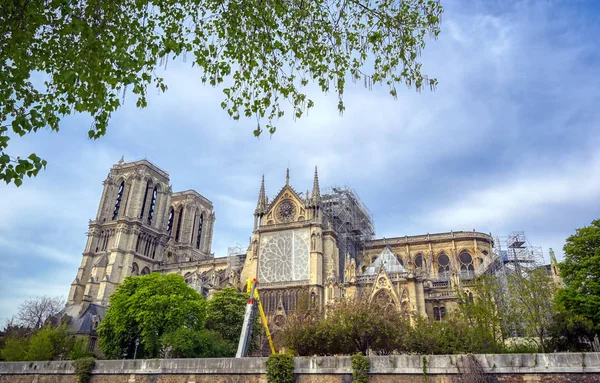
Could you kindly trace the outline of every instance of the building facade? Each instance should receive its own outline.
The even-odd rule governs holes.
[[[420,315],[439,320],[458,303],[455,292],[459,285],[468,289],[469,281],[484,271],[491,260],[494,242],[491,235],[478,232],[455,232],[375,239],[374,226],[368,210],[350,189],[334,188],[322,194],[316,168],[311,192],[300,193],[291,186],[288,170],[284,184],[270,201],[267,196],[263,176],[253,219],[253,232],[246,252],[216,258],[211,251],[215,214],[211,200],[192,190],[172,192],[168,173],[146,160],[125,163],[122,159],[108,171],[96,218],[89,222],[88,238],[82,257],[82,261],[71,287],[63,319],[74,327],[76,332],[93,335],[115,289],[126,277],[154,272],[180,274],[188,284],[206,297],[225,286],[243,290],[248,279],[258,278],[264,308],[275,332],[285,323],[286,315],[295,309],[301,294],[307,294],[311,305],[323,310],[337,299],[355,297],[378,300],[396,308],[400,313],[410,318]]]

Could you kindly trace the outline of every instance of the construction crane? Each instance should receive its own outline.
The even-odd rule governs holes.
[[[246,356],[250,343],[257,311],[259,312],[264,329],[269,342],[270,349],[272,354],[276,354],[266,318],[260,299],[258,291],[258,279],[249,279],[247,282],[247,291],[250,291],[250,296],[246,306],[244,318],[240,338],[236,355],[236,358],[241,358]]]

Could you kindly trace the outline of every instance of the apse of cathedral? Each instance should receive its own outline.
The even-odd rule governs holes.
[[[109,304],[109,296],[126,277],[154,272],[180,274],[189,285],[209,299],[214,292],[227,287],[245,290],[246,280],[256,278],[260,283],[261,300],[274,332],[284,324],[286,316],[295,309],[303,293],[313,307],[324,310],[338,299],[353,297],[380,301],[410,318],[420,315],[439,320],[457,305],[456,288],[466,286],[489,265],[492,254],[493,238],[488,234],[472,231],[464,231],[389,238],[376,238],[371,214],[352,189],[346,187],[321,190],[316,167],[311,191],[299,192],[290,184],[289,169],[278,192],[269,200],[262,177],[253,222],[253,229],[247,251],[217,258],[211,251],[214,224],[216,217],[211,200],[193,190],[173,192],[168,174],[146,159],[127,163],[122,159],[108,171],[96,218],[89,222],[88,237],[81,263],[71,287],[63,317],[78,333],[93,335]]]

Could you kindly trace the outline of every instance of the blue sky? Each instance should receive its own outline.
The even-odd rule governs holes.
[[[560,255],[565,238],[600,215],[600,50],[595,37],[600,36],[600,27],[596,22],[599,11],[596,1],[448,1],[444,1],[443,31],[438,41],[430,41],[422,56],[425,72],[440,79],[436,92],[400,89],[398,100],[393,100],[384,88],[365,89],[360,83],[348,86],[345,98],[348,111],[341,117],[337,112],[335,95],[312,94],[317,106],[299,121],[281,120],[275,135],[253,138],[254,120],[234,122],[220,108],[221,90],[202,86],[198,72],[185,63],[171,63],[164,73],[169,89],[166,94],[152,95],[147,109],[137,110],[132,95],[112,120],[107,136],[93,143],[86,138],[90,120],[80,115],[66,119],[59,133],[42,132],[11,141],[10,153],[24,155],[35,152],[50,162],[47,169],[34,179],[27,179],[22,187],[0,186],[0,324],[16,312],[19,301],[44,294],[66,296],[80,262],[85,243],[88,220],[95,218],[104,180],[111,166],[123,155],[127,161],[146,157],[169,173],[174,190],[194,189],[213,201],[217,217],[212,247],[217,256],[224,256],[228,246],[248,244],[261,174],[265,174],[267,192],[272,198],[284,183],[286,166],[290,168],[292,185],[299,191],[311,188],[314,165],[318,165],[321,185],[350,185],[373,213],[378,237],[402,236],[453,230],[476,230],[504,236],[515,230],[524,231],[533,244],[542,247],[547,260],[550,246]]]

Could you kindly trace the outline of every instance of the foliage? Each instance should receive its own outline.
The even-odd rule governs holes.
[[[464,317],[459,314],[450,313],[441,321],[436,321],[421,317],[415,318],[415,323],[408,336],[406,351],[413,353],[424,354],[451,354],[474,353],[484,353],[495,352],[501,348],[496,342],[492,334],[487,331],[484,327],[478,326],[472,326]]]
[[[517,338],[508,340],[502,350],[502,353],[511,354],[524,354],[537,353],[541,350],[539,344],[535,341],[529,338]]]
[[[326,316],[316,312],[290,315],[285,326],[278,335],[277,340],[280,347],[284,347],[301,356],[342,354],[351,355],[360,352],[364,354],[371,352],[381,355],[396,353],[443,354],[495,352],[502,348],[485,326],[472,326],[462,314],[448,314],[443,321],[433,321],[427,318],[415,317],[413,327],[407,318],[393,308],[359,299],[347,299],[331,307]]]
[[[247,305],[249,294],[239,292],[233,288],[226,288],[217,292],[207,301],[206,310],[206,328],[219,334],[229,350],[224,356],[233,357],[236,353],[244,318],[246,303]],[[257,314],[252,335],[252,341],[249,349],[249,353],[256,351],[258,347],[257,340],[261,333],[262,327],[259,316]]]
[[[577,229],[576,233],[567,238],[564,248],[564,261],[559,265],[561,278],[566,286],[557,292],[556,301],[568,311],[582,316],[590,320],[595,327],[596,334],[600,335],[600,219],[596,219],[588,226]]]
[[[170,356],[174,358],[200,358],[223,357],[231,357],[232,355],[232,344],[224,340],[218,332],[203,329],[199,330],[194,330],[182,327],[172,332],[165,334],[162,338],[163,346],[163,350],[169,349]],[[233,353],[235,356],[235,348]]]
[[[95,357],[93,353],[90,349],[90,344],[87,338],[77,338],[73,343],[72,347],[69,354],[69,359],[74,360],[86,358],[90,358]]]
[[[136,340],[138,340],[137,353],[137,358],[154,358],[159,356],[163,343],[161,337],[182,327],[192,330],[201,330],[205,325],[206,310],[204,298],[192,288],[187,285],[181,276],[175,274],[163,275],[156,272],[138,277],[127,277],[124,281],[110,297],[110,306],[103,321],[98,328],[101,349],[108,358],[132,358],[136,349]]]
[[[591,347],[595,334],[594,327],[592,321],[584,316],[563,310],[558,310],[554,315],[551,326],[549,327],[548,332],[550,339],[548,347],[548,351],[559,352],[582,352],[591,351]]]
[[[354,354],[351,358],[353,379],[352,383],[368,383],[368,374],[370,367],[370,363],[369,359],[364,356],[361,352]]]
[[[31,336],[28,350],[26,358],[31,361],[42,360],[63,360],[68,359],[69,354],[73,346],[74,340],[67,332],[67,329],[65,325],[55,328],[47,326],[38,330]]]
[[[35,330],[29,337],[9,337],[1,351],[0,354],[4,360],[11,361],[25,360],[30,361],[61,360],[67,359],[74,343],[73,338],[69,335],[65,326],[54,328],[48,326]]]
[[[266,374],[268,383],[294,383],[294,370],[295,368],[293,358],[290,354],[273,354],[268,357],[266,364]]]
[[[29,338],[12,337],[8,337],[5,342],[4,345],[0,351],[0,356],[2,360],[7,361],[22,361],[26,360],[26,357],[29,346]]]
[[[95,363],[94,358],[90,357],[78,359],[73,362],[75,369],[75,374],[77,377],[77,383],[88,383],[92,373]]]
[[[469,326],[473,327],[477,327],[479,332],[485,333],[492,337],[496,346],[502,343],[507,333],[506,325],[509,315],[506,304],[506,297],[499,280],[493,276],[487,275],[482,275],[472,281],[469,289],[470,296],[464,288],[457,291],[459,302],[458,313],[467,321]]]
[[[167,88],[157,70],[174,58],[191,59],[203,81],[213,86],[223,85],[224,99],[220,106],[236,121],[242,116],[256,118],[260,123],[253,133],[258,136],[262,131],[260,120],[265,121],[270,134],[276,132],[273,122],[285,114],[280,105],[287,100],[291,103],[293,118],[298,118],[315,104],[303,90],[312,80],[324,93],[332,90],[337,94],[339,112],[345,110],[343,96],[347,79],[360,80],[370,87],[372,83],[386,84],[392,96],[396,96],[396,85],[403,83],[418,90],[426,86],[434,87],[438,82],[423,74],[417,58],[425,46],[426,34],[438,37],[443,7],[435,0],[404,0],[399,4],[394,0],[384,0],[375,2],[326,0],[314,2],[301,0],[243,3],[232,1],[202,0],[185,0],[172,2],[119,0],[104,2],[95,0],[67,1],[30,0],[6,3],[0,14],[0,95],[0,179],[20,185],[24,176],[35,176],[47,163],[34,154],[26,158],[14,157],[7,153],[10,134],[21,136],[46,128],[58,131],[62,117],[75,113],[91,114],[93,121],[87,135],[93,140],[105,135],[111,114],[122,105],[127,88],[136,94],[136,107],[146,107],[147,86],[153,86],[164,92]]]
[[[0,350],[2,350],[10,339],[15,339],[10,346],[11,349],[18,346],[19,350],[20,349],[24,348],[18,344],[23,343],[18,341],[18,339],[23,339],[28,337],[31,333],[31,329],[17,324],[15,318],[10,318],[6,323],[2,331],[0,331]],[[0,360],[4,360],[3,359],[2,355],[0,351]]]
[[[65,306],[65,302],[63,298],[59,296],[55,297],[42,296],[27,300],[19,305],[19,309],[16,318],[19,325],[32,329],[38,329],[45,325],[47,320],[53,316],[57,315]]]
[[[548,330],[552,322],[555,285],[551,279],[543,268],[539,268],[528,272],[516,272],[508,277],[509,284],[510,301],[509,301],[511,308],[519,319],[519,323],[525,332],[525,336],[533,336],[537,338],[542,352],[546,350],[545,340],[548,335]]]

